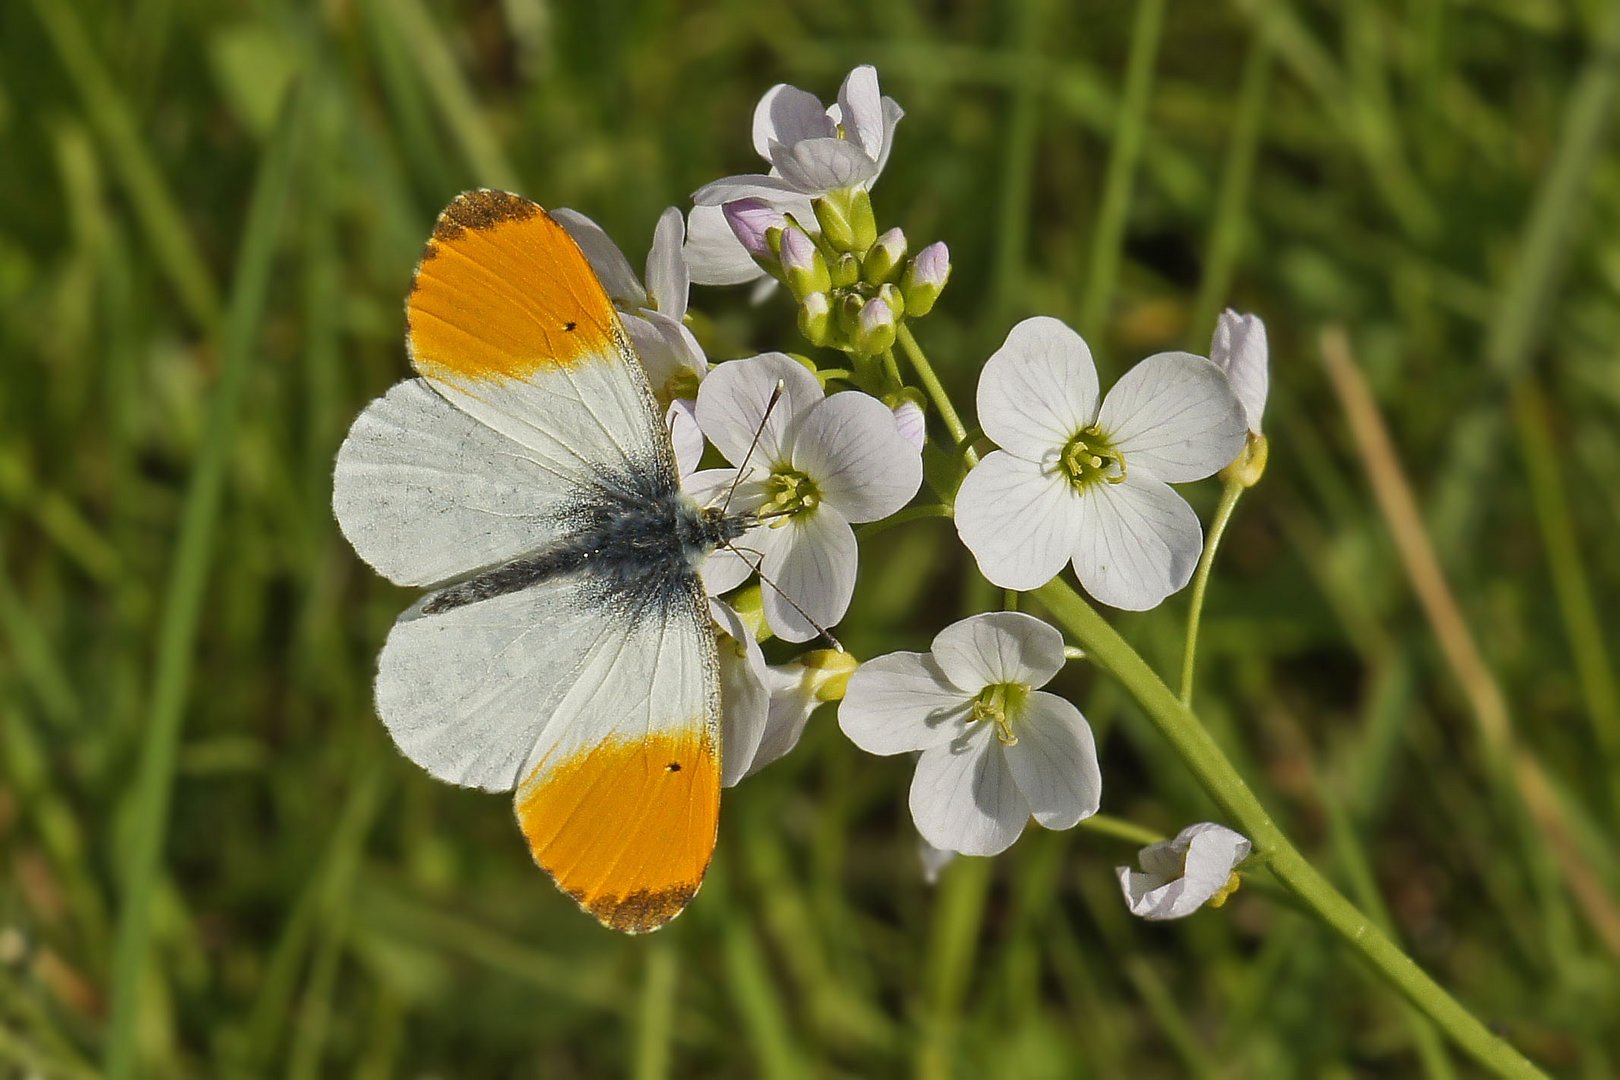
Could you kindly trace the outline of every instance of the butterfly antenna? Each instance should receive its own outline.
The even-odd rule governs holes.
[[[763,553],[751,548],[740,548],[727,541],[723,546],[737,555],[750,565],[759,576],[762,582],[768,585],[791,607],[815,629],[820,637],[824,638],[835,651],[843,654],[846,650],[833,634],[805,611],[799,604],[764,573],[762,567]],[[748,553],[757,556],[756,560],[752,562],[747,558]]]
[[[767,402],[760,421],[753,436],[743,461],[738,467],[733,480],[722,503],[721,514],[725,513],[755,450],[762,436],[763,430],[772,412],[779,402],[785,392],[785,380],[778,380]]]

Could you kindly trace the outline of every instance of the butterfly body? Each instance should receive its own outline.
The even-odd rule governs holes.
[[[679,913],[700,887],[716,841],[720,785],[720,683],[715,636],[699,568],[707,553],[741,535],[751,520],[700,507],[682,492],[667,428],[621,322],[577,244],[540,206],[507,192],[475,191],[461,195],[439,216],[407,300],[407,348],[418,377],[399,383],[361,412],[338,454],[332,503],[340,527],[359,555],[390,580],[428,591],[398,618],[382,650],[374,689],[378,713],[401,752],[441,781],[512,793],[516,817],[534,860],[585,909],[610,928],[633,933],[655,930]]]

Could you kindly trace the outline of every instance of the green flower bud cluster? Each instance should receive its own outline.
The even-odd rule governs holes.
[[[814,345],[840,349],[859,361],[870,361],[894,347],[902,320],[924,316],[932,309],[949,275],[949,256],[943,243],[932,244],[910,258],[906,236],[898,227],[879,233],[868,190],[856,187],[826,194],[811,201],[814,223],[787,218],[785,226],[769,229],[766,240],[777,261],[780,276],[798,302],[797,322],[802,335]]]

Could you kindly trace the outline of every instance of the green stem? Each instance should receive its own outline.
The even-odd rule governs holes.
[[[1196,654],[1202,609],[1208,580],[1217,549],[1240,496],[1245,488],[1235,481],[1228,481],[1224,489],[1212,523],[1206,544],[1193,579],[1189,614],[1181,677],[1180,701],[1185,706],[1190,706],[1192,700]]]
[[[1340,936],[1374,971],[1428,1017],[1480,1065],[1503,1077],[1539,1077],[1545,1075],[1504,1040],[1498,1038],[1390,941],[1388,937],[1328,882],[1284,835],[1192,711],[1178,699],[1135,650],[1077,592],[1059,579],[1033,592],[1058,623],[1086,649],[1094,661],[1113,674],[1133,696],[1161,734],[1227,816],[1253,842],[1256,855],[1312,915]]]
[[[916,372],[923,388],[935,406],[954,442],[958,445],[964,444],[968,433],[966,428],[939,379],[906,323],[901,322],[898,329],[897,340]],[[964,459],[970,468],[977,465],[979,459],[976,452],[969,446],[964,452]]]

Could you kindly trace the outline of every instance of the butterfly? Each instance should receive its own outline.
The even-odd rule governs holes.
[[[699,568],[706,554],[740,536],[754,519],[700,506],[682,492],[668,431],[623,325],[577,243],[539,205],[509,192],[478,190],[459,195],[438,217],[406,298],[407,350],[418,377],[401,382],[361,411],[336,457],[333,506],[340,529],[362,559],[394,583],[430,590],[397,619],[382,650],[375,682],[376,709],[402,753],[441,781],[514,795],[516,817],[534,859],[577,904],[609,928],[634,934],[656,930],[680,913],[700,887],[716,842],[721,774],[721,701],[716,639]]]

